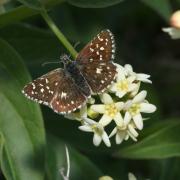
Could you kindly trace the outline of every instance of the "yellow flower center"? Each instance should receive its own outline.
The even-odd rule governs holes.
[[[140,112],[140,104],[133,104],[128,111],[129,111],[132,116],[134,116]]]
[[[111,103],[113,104],[109,104],[105,105],[105,114],[113,118],[115,118],[113,117],[117,114],[118,110],[115,104],[116,103]]]
[[[91,127],[93,131],[101,136],[103,132],[103,128],[99,127],[95,124],[91,126]]]
[[[118,131],[120,131],[120,132],[127,129],[127,126],[123,123],[122,125],[118,126],[117,127]]]
[[[116,86],[117,90],[122,91],[128,91],[129,86],[128,88],[129,84],[128,82],[125,78],[125,80],[120,81],[116,83]]]

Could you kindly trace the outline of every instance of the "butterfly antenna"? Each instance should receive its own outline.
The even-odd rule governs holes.
[[[74,45],[74,49],[76,49],[76,48],[80,43],[80,41],[76,42]]]
[[[48,64],[60,64],[62,62],[58,61],[54,61],[56,62],[46,62],[42,63],[42,66],[44,66]]]

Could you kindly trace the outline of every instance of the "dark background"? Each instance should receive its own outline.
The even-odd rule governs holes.
[[[105,8],[92,9],[88,8],[81,8],[66,4],[62,4],[53,8],[49,12],[50,15],[64,34],[72,44],[80,42],[77,48],[77,52],[100,31],[107,28],[111,30],[115,37],[117,50],[115,62],[123,65],[128,63],[132,65],[135,72],[139,72],[146,73],[151,75],[152,85],[143,85],[142,88],[148,90],[148,100],[157,106],[157,111],[153,114],[148,122],[145,122],[145,127],[160,121],[164,121],[169,118],[178,118],[180,115],[180,95],[180,41],[171,39],[168,35],[162,32],[162,28],[169,26],[168,19],[164,19],[159,13],[140,1],[127,0],[116,5]],[[67,142],[89,158],[101,169],[104,174],[107,174],[117,179],[127,179],[127,172],[133,172],[139,179],[146,178],[162,180],[167,179],[180,179],[179,166],[180,168],[180,161],[177,157],[160,160],[132,160],[122,159],[118,160],[109,155],[112,149],[118,149],[117,144],[110,150],[102,145],[98,148],[93,147],[92,142],[92,136],[78,130],[79,123],[65,119],[61,116],[54,114],[51,110],[46,107],[42,106],[45,123],[46,131]],[[1,37],[8,41],[23,57],[32,77],[35,78],[61,65],[57,65],[52,64],[42,67],[42,62],[55,61],[59,61],[59,58],[62,53],[68,53],[62,46],[52,32],[48,28],[43,19],[37,15],[15,24],[9,25],[0,29],[0,33]],[[172,1],[172,9],[175,10],[179,7],[177,1]]]

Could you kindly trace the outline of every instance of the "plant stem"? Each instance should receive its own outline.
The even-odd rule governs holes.
[[[58,28],[53,21],[49,16],[46,11],[42,11],[44,12],[41,12],[41,14],[44,19],[48,25],[49,27],[54,33],[60,41],[64,46],[70,53],[74,59],[76,58],[77,54],[76,50],[73,47],[69,42],[65,36],[63,34]]]

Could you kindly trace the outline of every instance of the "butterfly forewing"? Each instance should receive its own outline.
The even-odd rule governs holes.
[[[25,86],[23,90],[23,92],[29,99],[39,102],[37,103],[42,103],[46,105],[49,105],[56,92],[60,82],[61,82],[62,78],[61,79],[62,74],[63,74],[61,69],[56,69],[34,80],[30,83]]]
[[[113,80],[115,79],[116,71],[116,66],[111,62],[114,58],[115,49],[114,38],[112,34],[109,30],[104,30],[106,31],[103,31],[99,34],[89,43],[85,47],[78,55],[77,57],[77,61],[79,65],[79,67],[83,75],[87,81],[93,92],[94,93],[99,93],[106,89],[108,85],[110,85]]]
[[[86,63],[88,64],[94,62],[92,63],[99,62],[107,62],[111,60],[114,60],[115,50],[115,43],[113,34],[108,30],[103,30],[105,31],[102,31],[90,42],[81,50],[77,57],[77,59],[80,63],[84,64]]]
[[[42,103],[52,108],[55,112],[60,113],[68,113],[75,110],[86,101],[86,97],[80,92],[78,88],[70,77],[66,75],[66,72],[62,69],[57,69],[48,73],[28,84],[24,87],[23,92],[29,99],[36,101],[39,103]]]

